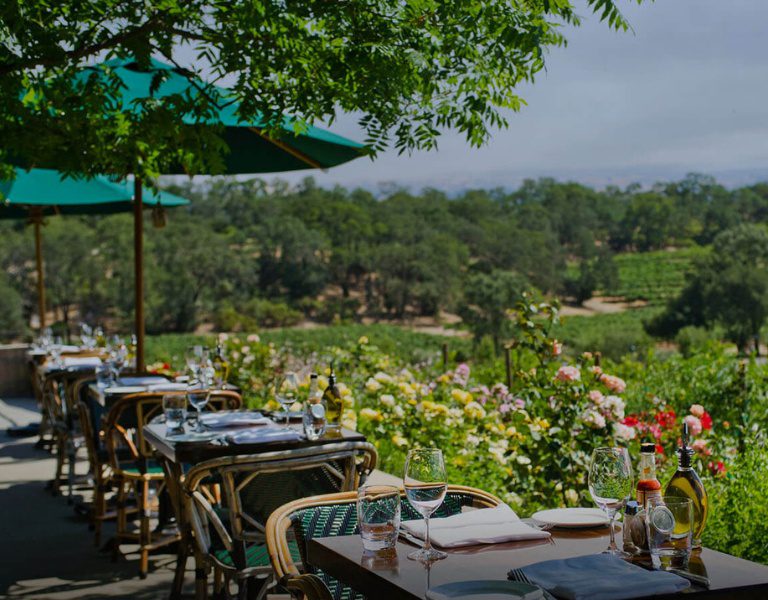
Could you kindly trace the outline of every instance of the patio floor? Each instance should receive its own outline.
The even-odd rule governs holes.
[[[55,460],[47,451],[33,447],[37,438],[9,438],[4,430],[11,425],[22,425],[40,420],[35,403],[28,399],[0,399],[0,534],[0,598],[63,599],[131,598],[135,600],[165,598],[170,588],[175,560],[173,554],[155,554],[150,557],[150,573],[144,581],[138,577],[138,555],[124,552],[131,546],[123,546],[124,557],[114,563],[93,544],[93,537],[85,520],[76,513],[65,497],[53,497],[45,486],[54,473]],[[193,565],[190,560],[185,585],[185,597],[192,598],[194,589]],[[400,481],[380,472],[371,478],[379,482]],[[109,522],[104,529],[104,540],[108,539],[113,530]],[[87,469],[84,459],[79,470],[84,473]],[[85,492],[77,491],[81,498]]]

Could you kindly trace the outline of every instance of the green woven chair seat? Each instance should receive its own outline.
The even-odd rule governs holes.
[[[335,600],[364,600],[364,596],[310,564],[306,559],[306,550],[309,540],[320,537],[328,537],[359,534],[355,502],[345,504],[314,507],[298,511],[291,516],[292,526],[301,554],[301,558],[306,572],[315,574],[323,580]],[[473,497],[465,494],[452,493],[446,495],[444,502],[433,514],[431,518],[442,518],[460,513],[463,506],[472,505]],[[406,499],[401,504],[401,517],[403,521],[423,518]]]
[[[144,472],[148,474],[158,475],[163,474],[163,470],[161,466],[150,462],[147,466]],[[122,467],[123,471],[129,474],[138,476],[141,472],[138,465],[132,466],[127,466]]]
[[[266,544],[259,544],[255,543],[246,548],[245,559],[246,557],[246,567],[269,567],[270,565],[268,550]],[[215,550],[212,553],[216,560],[225,565],[235,568],[233,557],[227,549]],[[301,560],[301,557],[298,546],[295,541],[290,540],[288,543],[291,556],[293,560],[297,562]]]

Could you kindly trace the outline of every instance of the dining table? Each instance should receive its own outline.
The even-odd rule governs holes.
[[[173,599],[180,598],[186,566],[187,559],[193,551],[192,529],[186,518],[183,500],[183,482],[185,469],[210,459],[290,450],[335,443],[366,441],[366,436],[343,427],[337,436],[326,436],[310,441],[304,434],[302,421],[295,419],[281,426],[296,433],[288,439],[269,439],[259,440],[257,435],[252,441],[237,441],[237,436],[233,435],[244,431],[244,427],[237,427],[216,429],[208,439],[196,439],[192,436],[187,436],[170,433],[162,418],[143,427],[143,438],[154,448],[156,458],[164,470],[166,487],[181,538],[177,551],[177,559],[174,580],[170,596]],[[249,411],[229,411],[232,413],[249,414]],[[225,415],[228,411],[221,411],[215,415]]]
[[[414,549],[414,544],[400,537],[392,554],[365,553],[359,534],[311,539],[308,545],[308,562],[364,595],[369,600],[429,600],[428,590],[440,585],[469,581],[506,580],[508,571],[548,560],[570,558],[601,553],[609,544],[608,527],[594,529],[552,529],[550,539],[470,546],[445,550],[448,556],[429,565],[406,558]],[[692,552],[687,572],[709,579],[707,588],[697,582],[681,593],[651,596],[656,600],[671,600],[675,598],[761,600],[768,598],[768,567],[707,548]],[[650,568],[646,558],[639,557],[631,561]],[[617,543],[621,546],[621,526],[617,524]],[[637,598],[652,598],[641,594]]]

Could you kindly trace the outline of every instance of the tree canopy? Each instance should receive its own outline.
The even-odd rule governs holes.
[[[472,145],[484,144],[493,128],[506,126],[506,110],[518,110],[523,102],[516,89],[543,68],[546,49],[565,43],[562,25],[579,25],[580,19],[571,0],[475,0],[468,2],[433,0],[275,1],[149,0],[137,3],[118,0],[9,0],[0,7],[0,131],[3,141],[0,166],[14,160],[40,164],[42,158],[55,156],[62,169],[74,172],[158,175],[171,160],[180,162],[189,173],[214,171],[221,166],[218,157],[224,150],[215,127],[182,124],[183,119],[201,124],[219,108],[222,98],[196,83],[193,91],[137,101],[130,107],[122,105],[120,83],[105,69],[102,77],[77,77],[83,66],[116,56],[133,56],[143,66],[155,55],[177,67],[177,72],[215,84],[225,77],[244,120],[262,116],[269,132],[276,135],[280,117],[287,112],[306,122],[333,122],[339,110],[359,114],[369,150],[375,153],[391,145],[401,151],[434,147],[442,130],[458,129]],[[586,0],[586,5],[613,29],[629,27],[613,0]]]

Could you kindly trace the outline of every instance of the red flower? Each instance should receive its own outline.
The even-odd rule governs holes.
[[[676,413],[672,408],[667,411],[660,411],[655,415],[655,419],[660,426],[665,429],[675,428],[676,424]]]
[[[661,454],[662,455],[664,454],[664,450],[662,445],[658,444],[655,445],[655,450],[657,454]]]
[[[705,411],[701,417],[700,419],[702,426],[703,430],[711,430],[712,428],[712,419],[708,412]]]
[[[712,474],[716,476],[725,476],[726,472],[726,468],[723,462],[719,461],[715,463],[711,461],[708,463],[708,467]]]
[[[623,425],[631,427],[634,427],[638,425],[639,421],[640,420],[636,417],[631,415],[626,417],[625,417],[623,421]]]

